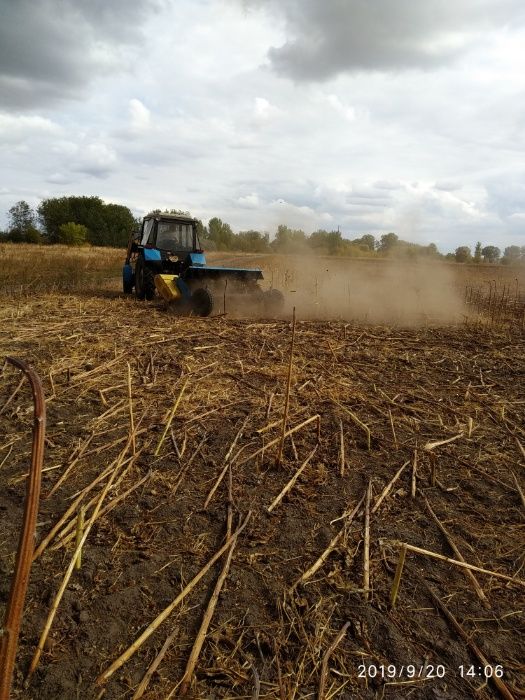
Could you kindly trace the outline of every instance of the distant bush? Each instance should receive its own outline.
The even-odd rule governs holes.
[[[88,231],[87,227],[81,224],[77,224],[73,222],[68,222],[60,226],[58,235],[59,239],[59,243],[67,245],[78,246],[84,245],[87,239]]]

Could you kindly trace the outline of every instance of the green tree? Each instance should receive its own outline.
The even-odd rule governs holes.
[[[7,239],[16,242],[25,242],[36,243],[40,242],[40,235],[35,225],[36,221],[36,217],[34,212],[26,201],[21,200],[9,209],[8,216],[8,226]]]
[[[399,237],[395,233],[391,232],[381,236],[379,245],[378,246],[378,250],[379,252],[388,254],[390,252],[396,247],[399,241]]]
[[[479,264],[481,262],[482,258],[482,246],[481,242],[477,242],[475,248],[474,256],[473,258],[474,262]]]
[[[112,203],[103,205],[102,211],[105,227],[105,235],[104,240],[99,244],[117,247],[122,247],[127,246],[129,240],[130,232],[136,228],[136,222],[131,212],[128,207]]]
[[[455,258],[456,262],[463,263],[469,262],[472,259],[470,247],[466,246],[461,246],[456,249],[455,254]]]
[[[64,224],[71,222],[85,226],[87,230],[87,241],[94,245],[102,245],[125,246],[128,241],[129,233],[136,227],[136,222],[129,208],[115,204],[106,204],[98,197],[71,196],[65,197],[43,199],[38,208],[38,214],[47,242],[56,243],[60,241],[60,227]]]
[[[209,233],[208,229],[203,223],[201,220],[197,219],[196,222],[196,227],[198,239],[202,242],[203,241],[209,239]]]
[[[256,230],[249,230],[247,231],[240,231],[235,237],[235,244],[238,249],[244,252],[250,252],[261,253],[269,251],[269,233],[262,233]]]
[[[287,253],[298,252],[306,247],[307,238],[305,232],[299,229],[294,230],[285,225],[279,225],[274,239],[271,244],[271,247],[278,252],[283,253]]]
[[[87,238],[88,230],[86,227],[81,224],[77,224],[73,222],[68,222],[59,226],[59,243],[74,246],[79,246],[85,244]]]
[[[229,224],[223,223],[221,219],[214,217],[208,222],[209,237],[215,244],[218,250],[230,250],[234,241],[234,234]]]
[[[352,242],[365,247],[370,251],[374,251],[376,246],[376,241],[375,237],[371,234],[364,234],[361,238],[352,240]]]
[[[516,245],[506,247],[504,251],[504,255],[502,259],[502,263],[507,264],[514,264],[519,262],[521,258],[522,253],[520,247]]]
[[[481,252],[485,261],[489,263],[496,263],[500,257],[501,253],[500,249],[495,246],[485,246]]]

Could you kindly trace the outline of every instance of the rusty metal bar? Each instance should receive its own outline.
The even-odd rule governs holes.
[[[45,401],[41,382],[36,372],[26,362],[7,356],[6,361],[22,371],[29,380],[33,396],[34,410],[33,438],[30,473],[27,481],[26,500],[24,506],[23,524],[17,551],[13,576],[3,626],[0,632],[0,700],[8,700],[16,656],[17,646],[25,597],[28,584],[35,540],[36,520],[38,511],[44,447],[45,423]]]

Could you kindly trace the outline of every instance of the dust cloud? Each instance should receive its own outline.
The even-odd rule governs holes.
[[[290,312],[294,305],[298,318],[312,320],[356,320],[376,324],[412,326],[433,323],[443,325],[461,321],[464,309],[462,296],[457,288],[454,275],[450,268],[438,262],[413,261],[351,260],[304,257],[295,261],[294,265],[277,271],[273,268],[273,285],[283,291],[286,301],[285,311]]]

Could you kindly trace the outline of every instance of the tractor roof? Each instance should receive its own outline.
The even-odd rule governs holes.
[[[145,215],[144,219],[150,219],[152,218],[158,221],[178,221],[188,223],[195,223],[197,220],[190,216],[181,215],[177,214],[159,213]]]

